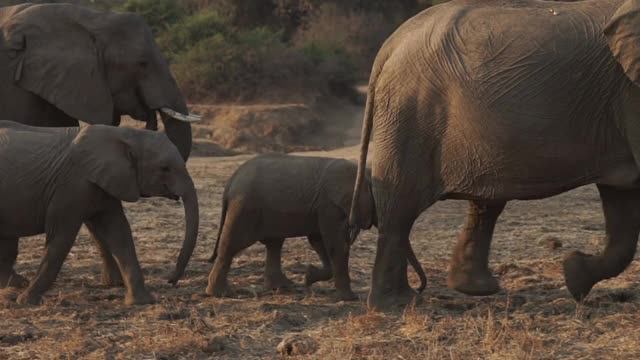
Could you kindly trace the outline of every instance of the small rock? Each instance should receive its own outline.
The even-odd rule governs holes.
[[[186,310],[180,309],[182,310],[172,311],[162,311],[157,314],[157,320],[168,321],[173,321],[180,320],[188,318],[190,314]]]
[[[310,337],[305,335],[295,334],[296,335],[291,335],[284,338],[277,347],[278,352],[283,356],[307,355],[313,353],[318,350],[318,345],[317,341]]]
[[[210,354],[224,351],[225,347],[225,337],[221,336],[215,336],[207,341],[207,343],[202,349],[203,352]]]
[[[556,237],[552,236],[544,236],[539,242],[540,245],[543,246],[549,250],[554,250],[562,247],[563,245],[560,239]]]
[[[32,333],[28,331],[18,334],[0,334],[0,343],[8,345],[16,345],[22,342],[31,341],[31,340],[35,340],[36,338],[33,333]]]
[[[586,224],[582,226],[582,229],[590,231],[602,231],[605,229],[603,224]]]
[[[608,241],[606,235],[599,235],[597,236],[593,236],[591,240],[592,245],[599,247],[605,247]]]

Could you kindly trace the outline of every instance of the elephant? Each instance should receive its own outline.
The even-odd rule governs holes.
[[[441,199],[468,200],[471,205],[450,264],[448,285],[465,293],[481,295],[496,292],[499,288],[488,267],[488,256],[494,226],[507,201],[546,198],[590,183],[598,187],[605,218],[607,243],[602,254],[592,255],[572,251],[562,262],[567,289],[576,300],[583,300],[598,281],[619,275],[633,259],[640,230],[640,88],[640,0],[589,0],[574,2],[551,2],[532,0],[455,0],[433,7],[406,21],[386,40],[376,56],[369,81],[362,132],[358,174],[352,203],[357,204],[362,187],[369,143],[373,132],[372,190],[377,212],[379,234],[368,304],[373,310],[386,310],[414,299],[403,268],[411,229],[417,216]],[[359,208],[351,207],[350,226],[354,228]]]
[[[157,129],[156,111],[160,113],[166,134],[178,149],[185,160],[189,157],[192,143],[191,122],[199,120],[197,116],[188,115],[188,108],[165,59],[155,42],[151,31],[141,16],[130,13],[103,12],[71,4],[23,4],[0,8],[0,119],[7,119],[33,126],[55,127],[78,126],[78,120],[91,124],[119,125],[121,116],[128,115],[135,119],[146,122],[146,129]]]
[[[3,200],[0,207],[0,284],[27,288],[17,297],[17,302],[23,304],[40,304],[44,292],[50,288],[74,242],[80,227],[83,223],[98,243],[104,263],[120,269],[126,290],[125,304],[150,304],[155,300],[144,284],[144,279],[137,258],[129,224],[122,207],[122,201],[134,202],[143,197],[158,196],[176,200],[182,197],[186,221],[184,242],[177,261],[176,268],[169,281],[174,284],[181,278],[196,244],[199,220],[197,193],[180,152],[164,134],[147,130],[98,125],[82,127],[33,127],[10,121],[0,121],[0,193]],[[13,270],[18,252],[19,237],[42,234],[46,234],[45,252],[39,268],[31,283]]]
[[[322,263],[322,270],[311,265],[306,268],[305,285],[310,287],[314,282],[330,280],[333,276],[339,299],[347,301],[357,299],[351,288],[348,265],[350,247],[355,239],[350,242],[347,223],[353,187],[357,170],[356,163],[344,159],[276,154],[265,154],[252,158],[241,165],[228,180],[223,193],[221,217],[214,253],[210,260],[215,263],[210,273],[206,293],[215,296],[223,296],[231,292],[226,279],[234,256],[257,241],[263,242],[267,249],[265,267],[265,288],[272,289],[290,287],[293,283],[283,274],[281,266],[281,251],[285,238],[306,236]],[[368,187],[364,186],[365,194],[359,198],[357,223],[358,229],[369,229],[376,224],[375,211]],[[420,292],[426,285],[425,273],[410,248],[408,258],[421,280]]]

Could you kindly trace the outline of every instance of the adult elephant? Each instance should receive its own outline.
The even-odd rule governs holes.
[[[140,16],[128,13],[102,12],[69,4],[24,4],[0,8],[0,117],[35,126],[78,126],[78,120],[93,124],[119,125],[121,115],[127,115],[147,123],[146,128],[157,129],[156,112],[161,112],[166,134],[179,150],[185,161],[189,156],[192,142],[190,121],[197,118],[188,115],[187,105],[170,72],[168,64],[155,43],[149,28]]]
[[[406,257],[412,225],[419,214],[440,199],[469,199],[472,205],[453,257],[449,285],[469,293],[483,294],[497,291],[497,283],[488,270],[487,256],[495,222],[507,201],[545,198],[586,184],[597,183],[604,211],[608,241],[603,253],[594,256],[575,251],[564,260],[564,274],[568,289],[576,299],[582,299],[598,281],[618,275],[633,259],[640,230],[640,52],[640,0],[588,0],[570,3],[528,0],[484,1],[458,0],[430,8],[404,23],[384,44],[373,65],[362,135],[362,146],[353,204],[357,204],[372,130],[375,155],[372,163],[373,191],[379,222],[379,236],[368,304],[377,310],[406,302],[414,296],[407,282]],[[351,208],[352,220],[357,209]]]

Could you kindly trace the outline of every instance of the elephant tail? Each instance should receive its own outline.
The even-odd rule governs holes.
[[[427,282],[426,275],[411,246],[409,241],[408,258],[407,256],[408,261],[418,275],[421,283],[419,288],[415,290],[421,294],[426,287]]]
[[[212,255],[208,260],[209,263],[214,263],[217,257],[217,254],[218,246],[223,229],[226,217],[228,202],[228,198],[225,190],[225,192],[223,195],[221,214],[218,232],[216,241],[213,254]]]
[[[358,215],[356,212],[359,201],[361,188],[364,181],[365,175],[369,141],[370,141],[373,122],[374,100],[374,85],[375,81],[371,81],[368,90],[368,94],[365,108],[361,138],[361,143],[360,154],[357,173],[351,204],[349,216],[349,232],[351,244],[353,243],[359,232],[359,228],[357,219]]]

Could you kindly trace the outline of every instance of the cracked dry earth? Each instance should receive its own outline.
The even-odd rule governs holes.
[[[474,358],[513,359],[589,358],[634,359],[640,358],[640,262],[636,261],[620,277],[598,284],[584,304],[575,304],[564,287],[560,263],[564,254],[575,249],[596,253],[605,232],[596,187],[588,186],[547,200],[509,203],[498,224],[491,259],[491,267],[499,278],[504,291],[494,296],[473,298],[445,288],[447,263],[466,207],[463,201],[441,202],[421,216],[412,230],[412,244],[430,280],[420,304],[395,313],[368,313],[364,304],[374,258],[376,231],[363,232],[352,250],[351,271],[354,289],[362,301],[346,303],[336,301],[331,283],[318,283],[308,293],[302,285],[306,263],[320,263],[304,240],[294,238],[285,243],[283,256],[285,273],[299,285],[291,293],[277,294],[262,290],[264,248],[258,243],[236,257],[229,279],[238,293],[235,298],[219,299],[202,296],[211,266],[206,260],[212,252],[219,219],[221,193],[227,177],[249,156],[191,159],[188,166],[199,190],[201,214],[201,236],[185,277],[176,289],[166,283],[181,244],[183,221],[181,204],[165,199],[148,199],[126,206],[147,283],[159,301],[156,305],[123,307],[124,289],[100,286],[98,254],[83,229],[53,288],[46,294],[44,306],[35,307],[15,305],[15,290],[2,290],[0,308],[0,359],[72,358],[95,359],[256,359],[281,357],[277,347],[283,338],[294,335],[312,343],[307,346],[284,346],[285,351],[298,352],[297,358],[320,359],[470,359]],[[38,266],[44,242],[41,235],[21,241],[17,271],[31,278]],[[332,156],[356,158],[356,147],[326,153]],[[416,287],[419,279],[412,271],[409,278]]]

